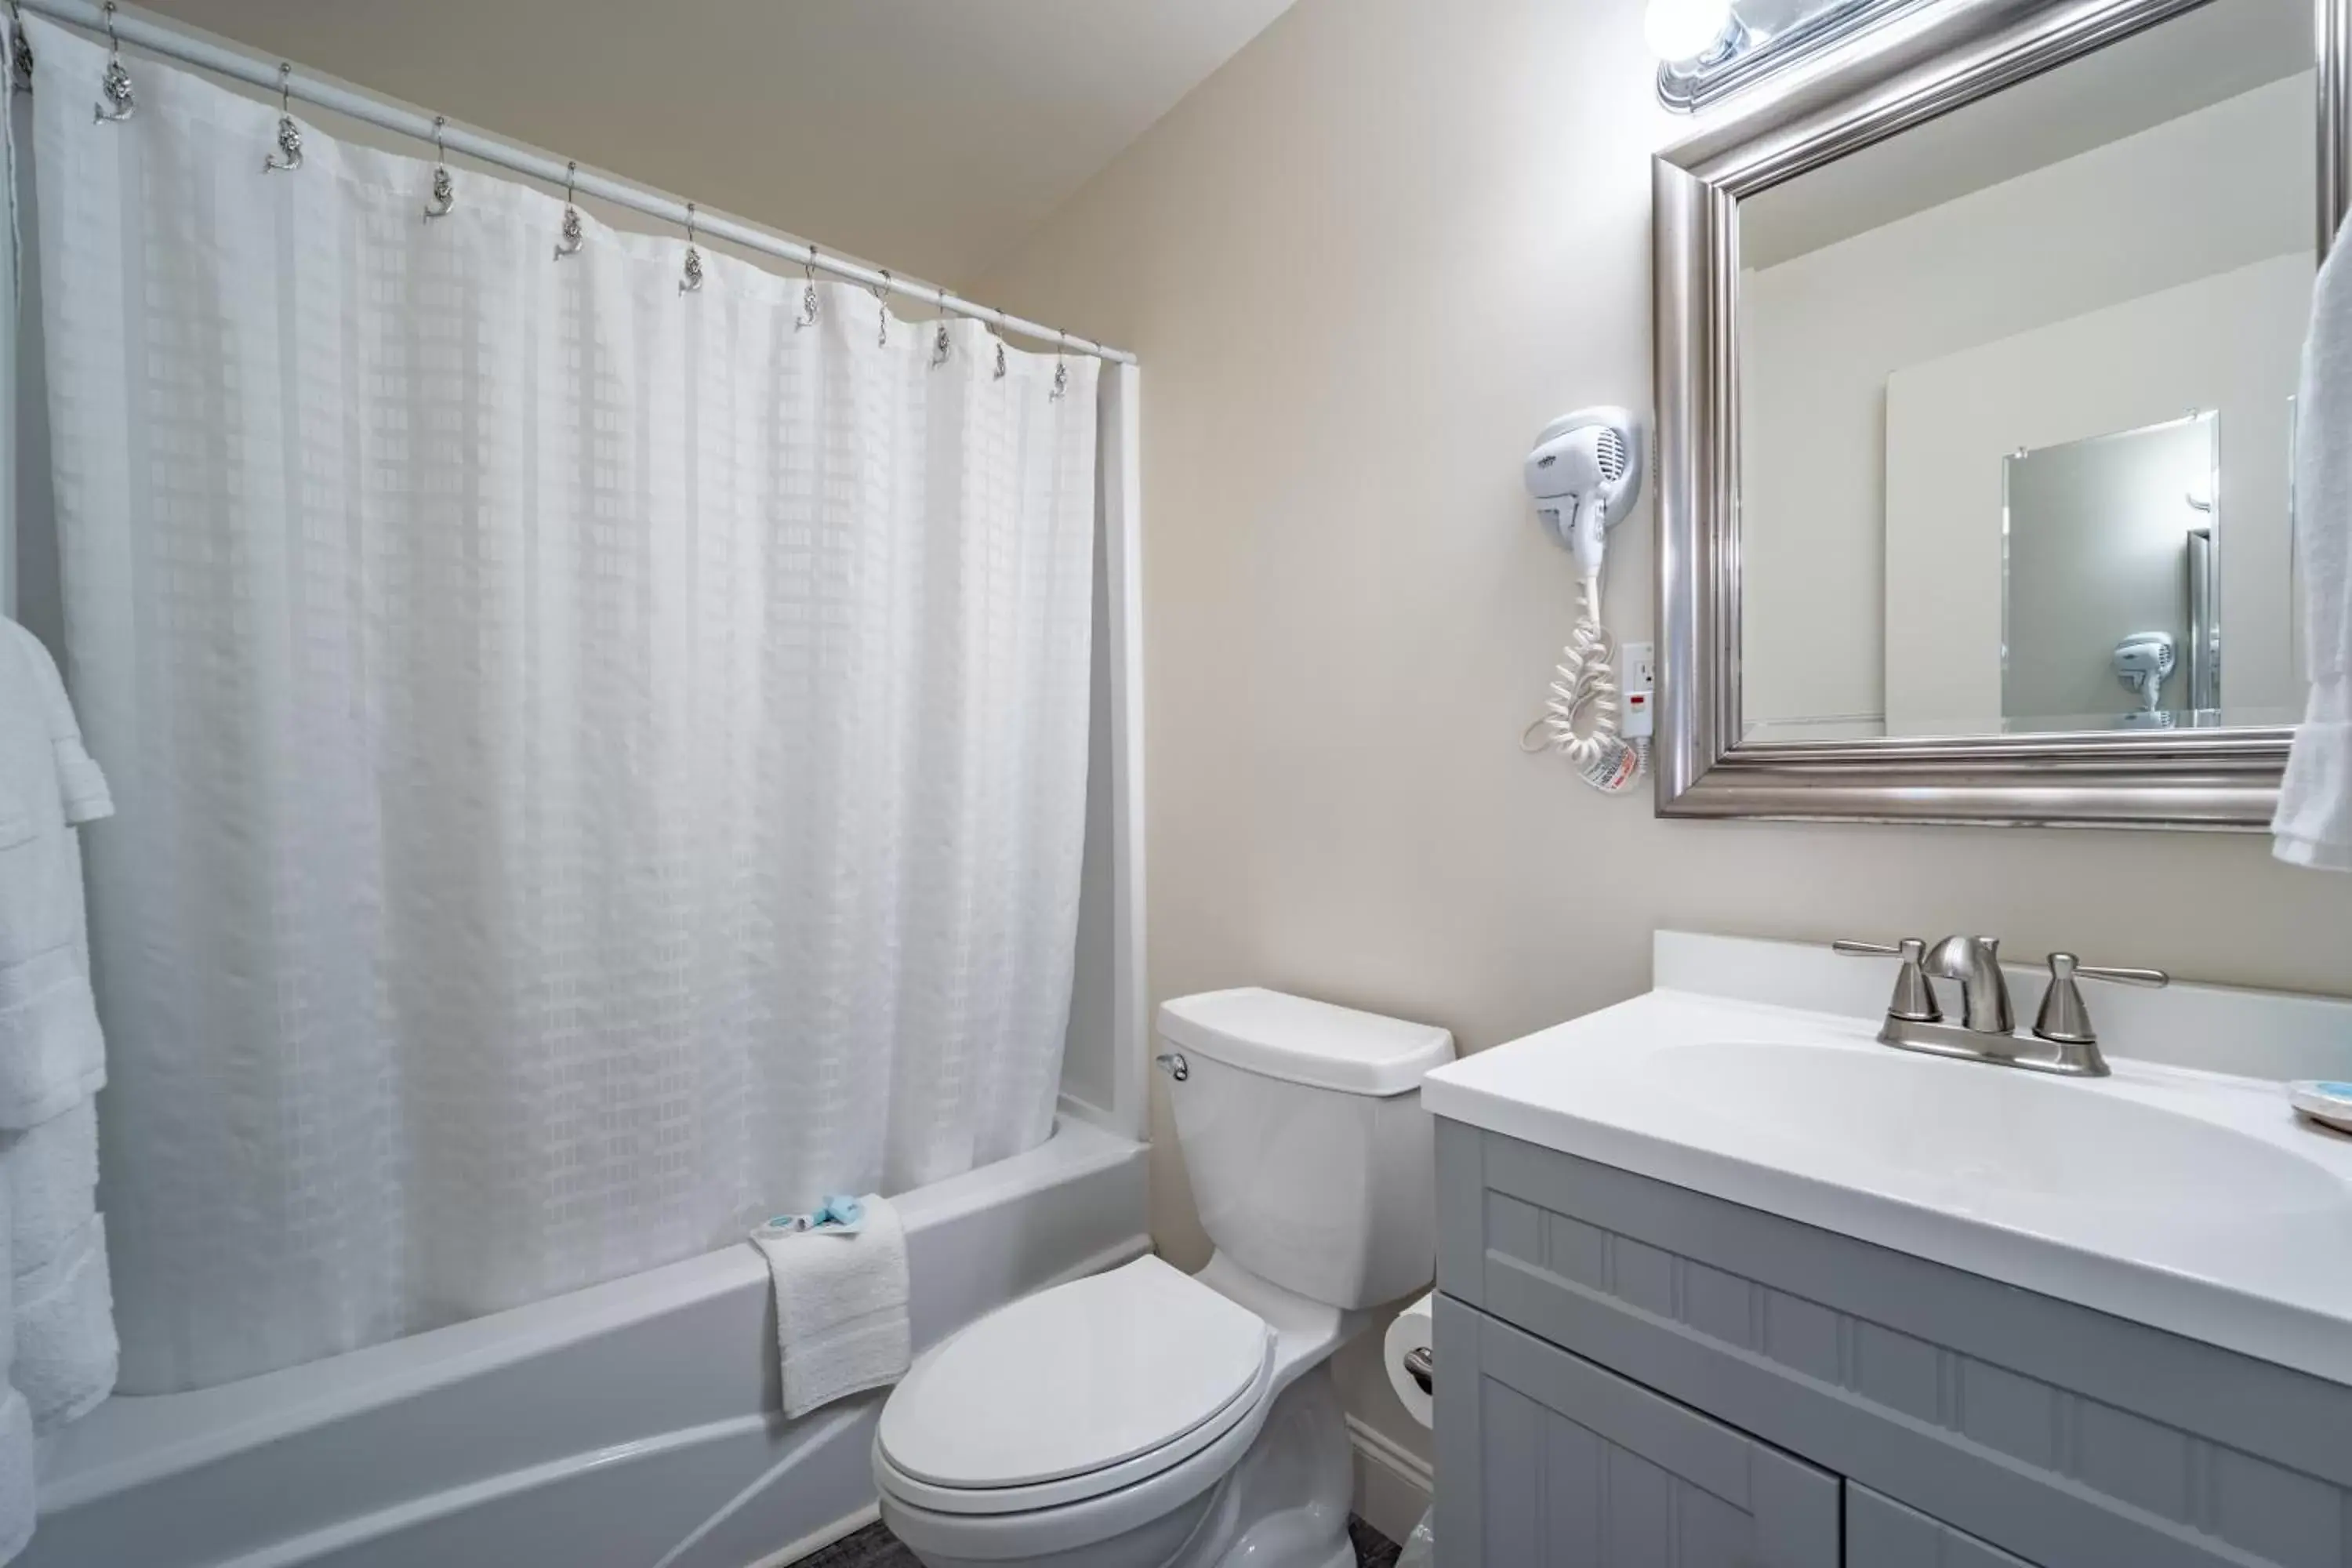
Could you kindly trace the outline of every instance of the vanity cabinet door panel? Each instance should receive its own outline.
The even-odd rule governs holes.
[[[1846,1568],[2034,1568],[2026,1561],[1850,1481],[1845,1490]]]
[[[1439,1287],[1448,1296],[1678,1403],[2047,1568],[2352,1568],[2352,1388],[1613,1167],[1441,1120]]]
[[[1437,1489],[1439,1551],[1447,1568],[1835,1568],[1840,1561],[1840,1486],[1835,1477],[1443,1296],[1437,1303],[1437,1463],[1449,1480]]]

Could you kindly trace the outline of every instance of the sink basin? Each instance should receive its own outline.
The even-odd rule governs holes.
[[[1731,1136],[1801,1148],[1828,1143],[1889,1193],[1952,1212],[2001,1214],[2019,1200],[2119,1215],[2155,1215],[2172,1221],[2242,1223],[2250,1217],[2352,1215],[2352,1190],[2313,1161],[2225,1125],[2116,1092],[2096,1082],[2067,1081],[1999,1067],[1836,1046],[1764,1041],[1664,1044],[1638,1059],[1659,1090]]]
[[[1679,992],[1662,990],[1434,1070],[1423,1083],[1423,1102],[1433,1113],[2352,1384],[2352,1138],[2300,1122],[2276,1083],[2115,1057],[2112,1078],[2065,1079],[1991,1064],[1903,1053],[1875,1041],[1877,1020]]]

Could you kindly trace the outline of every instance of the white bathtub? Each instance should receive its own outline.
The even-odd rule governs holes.
[[[541,1303],[220,1387],[166,1396],[115,1398],[64,1433],[43,1458],[39,1529],[21,1568],[733,1568],[790,1562],[872,1517],[868,1451],[879,1393],[788,1423],[779,1415],[772,1303],[764,1263],[746,1244]],[[1015,1297],[1128,1260],[1146,1249],[1142,1146],[1066,1118],[1044,1147],[899,1198],[908,1235],[917,1351]]]

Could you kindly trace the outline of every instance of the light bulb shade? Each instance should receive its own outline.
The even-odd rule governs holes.
[[[1673,63],[1696,59],[1718,42],[1731,21],[1731,0],[1648,0],[1644,18],[1644,37],[1650,49],[1663,61]]]

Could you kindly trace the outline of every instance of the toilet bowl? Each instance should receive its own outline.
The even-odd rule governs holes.
[[[929,1568],[1032,1563],[1065,1568],[1347,1568],[1355,1562],[1346,1531],[1352,1473],[1343,1416],[1327,1369],[1330,1353],[1373,1318],[1368,1308],[1424,1288],[1433,1256],[1433,1134],[1416,1096],[1421,1074],[1453,1056],[1446,1032],[1254,989],[1179,999],[1160,1011],[1180,1142],[1217,1253],[1197,1276],[1150,1258],[1014,1302],[925,1353],[887,1399],[877,1426],[872,1460],[884,1522]]]

